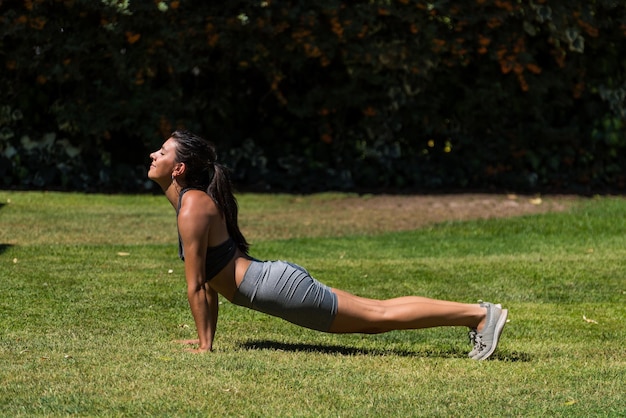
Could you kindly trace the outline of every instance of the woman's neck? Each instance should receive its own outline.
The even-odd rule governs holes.
[[[167,187],[163,189],[165,195],[168,200],[176,211],[178,208],[178,204],[180,192],[183,188],[174,181],[172,181]]]

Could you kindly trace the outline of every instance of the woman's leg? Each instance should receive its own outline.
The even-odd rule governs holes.
[[[378,300],[359,297],[338,289],[332,289],[338,300],[338,311],[329,331],[335,333],[382,333],[394,330],[416,329],[440,326],[464,326],[480,330],[484,325],[487,309],[477,304],[468,304],[438,300],[414,296],[410,296],[384,300]]]

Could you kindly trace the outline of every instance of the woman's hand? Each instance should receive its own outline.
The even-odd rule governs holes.
[[[199,344],[199,339],[187,339],[185,340],[175,340],[176,343],[184,345],[195,345]]]
[[[211,351],[212,350],[199,348],[194,349],[190,348],[188,348],[184,351],[195,354],[204,353]]]
[[[173,341],[175,342],[182,345],[199,345],[199,339],[188,339],[186,340],[177,340]],[[203,353],[211,351],[213,351],[209,348],[193,348],[189,347],[185,349],[186,352],[195,353],[195,354],[199,353]]]

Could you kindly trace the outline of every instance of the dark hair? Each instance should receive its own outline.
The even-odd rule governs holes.
[[[178,130],[171,134],[177,145],[175,151],[177,161],[186,164],[185,187],[203,190],[211,197],[225,217],[228,231],[240,250],[246,254],[248,253],[249,245],[238,226],[238,204],[233,192],[228,169],[217,162],[217,153],[213,143],[188,131]]]

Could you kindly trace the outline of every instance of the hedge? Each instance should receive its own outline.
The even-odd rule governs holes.
[[[0,57],[2,61],[0,117],[0,186],[81,190],[140,191],[153,187],[146,179],[147,154],[176,128],[195,130],[217,143],[240,188],[305,192],[334,189],[440,191],[477,189],[533,192],[562,191],[577,192],[622,191],[626,186],[626,105],[626,4],[605,0],[476,0],[471,2],[396,0],[294,2],[285,0],[214,2],[196,1],[26,0],[0,2]]]

